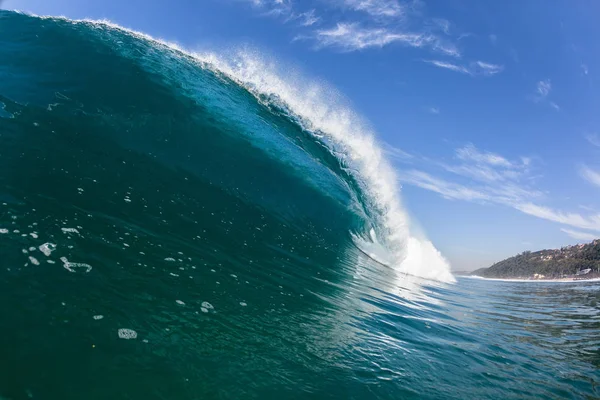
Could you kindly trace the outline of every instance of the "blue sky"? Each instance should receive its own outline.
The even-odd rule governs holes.
[[[166,2],[105,0],[96,2],[69,0],[5,0],[4,8],[77,18],[108,19],[121,25],[178,43],[188,48],[222,51],[241,45],[251,46],[336,87],[351,103],[353,108],[369,121],[396,169],[402,185],[402,198],[413,218],[457,270],[483,267],[519,252],[584,242],[600,237],[600,67],[600,24],[595,23],[600,12],[600,2],[539,0],[499,2],[476,1],[312,0],[177,0]]]

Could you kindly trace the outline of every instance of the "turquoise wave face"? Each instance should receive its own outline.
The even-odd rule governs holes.
[[[81,22],[0,12],[0,327],[0,399],[323,398],[481,398],[598,397],[596,345],[598,341],[596,286],[578,292],[555,286],[525,288],[499,282],[464,281],[452,286],[413,275],[447,278],[447,266],[431,246],[410,237],[385,164],[371,138],[352,131],[356,121],[321,104],[310,103],[311,89],[299,95],[280,81],[251,73],[250,62],[241,69],[206,56],[192,55],[106,23]],[[386,266],[373,260],[382,253],[400,257]],[[558,298],[564,306],[556,315],[547,312]]]

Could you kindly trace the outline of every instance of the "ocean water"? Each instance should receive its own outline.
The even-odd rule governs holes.
[[[486,281],[451,277],[448,264],[429,241],[412,233],[407,212],[403,209],[396,180],[371,130],[335,91],[251,53],[196,54],[103,21],[75,21],[0,11],[0,399],[239,399],[244,398],[453,399],[600,398],[600,340],[599,283],[558,284]]]

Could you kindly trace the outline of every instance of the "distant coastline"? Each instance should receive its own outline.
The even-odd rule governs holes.
[[[585,278],[567,278],[545,279],[523,278],[489,278],[476,275],[455,275],[457,276],[465,278],[482,280],[493,281],[516,282],[529,283],[533,282],[546,283],[573,283],[596,282],[600,282],[600,274],[595,274],[595,277]]]
[[[563,247],[559,249],[550,249],[533,252],[527,251],[496,263],[488,268],[482,268],[471,272],[463,271],[455,271],[454,275],[461,276],[479,277],[486,279],[495,279],[517,281],[528,281],[574,282],[600,280],[600,238],[589,243]]]

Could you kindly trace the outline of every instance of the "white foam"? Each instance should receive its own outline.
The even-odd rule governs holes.
[[[62,228],[60,229],[64,232],[62,233],[75,233],[79,234],[79,231],[75,228]]]
[[[70,262],[66,257],[61,257],[60,259],[63,263],[63,267],[69,271],[74,273],[77,272],[77,269],[85,269],[84,273],[89,273],[92,269],[93,268],[89,264],[83,263]]]
[[[6,234],[10,231],[8,229],[2,228],[0,230],[0,234]]]
[[[224,75],[249,90],[259,101],[275,103],[290,111],[304,128],[326,143],[357,175],[370,202],[371,209],[377,211],[378,229],[382,242],[389,251],[392,266],[400,271],[420,276],[448,281],[454,281],[449,264],[429,241],[416,239],[410,232],[408,215],[401,205],[396,174],[387,161],[371,130],[363,120],[345,104],[345,100],[330,85],[304,78],[296,70],[283,68],[280,63],[266,58],[253,51],[240,51],[230,56],[217,55],[213,53],[195,53],[186,51],[176,44],[153,38],[148,35],[125,28],[105,20],[84,20],[71,22],[91,24],[100,27],[110,27],[183,53],[196,59],[203,67]],[[63,17],[57,19],[69,20]]]
[[[118,329],[118,334],[119,338],[128,340],[137,338],[137,332],[133,330],[124,328],[120,328],[122,329]]]
[[[38,265],[40,264],[38,260],[34,257],[33,256],[29,256],[29,258],[30,262],[34,265]]]
[[[176,303],[180,305],[185,305],[185,303],[184,302],[180,300],[176,300]]]
[[[100,320],[104,318],[104,316],[102,315],[94,315],[93,318],[95,320]]]
[[[400,202],[396,174],[384,157],[382,151],[370,129],[353,111],[343,104],[343,100],[333,89],[321,83],[312,82],[300,76],[294,71],[282,71],[275,62],[270,62],[253,52],[243,51],[228,59],[212,54],[193,54],[205,67],[224,74],[246,88],[260,100],[268,98],[270,102],[276,102],[298,117],[298,122],[306,129],[325,141],[339,157],[355,171],[364,191],[368,194],[371,208],[377,211],[377,216],[380,236],[387,251],[386,262],[401,272],[444,281],[454,281],[449,264],[429,241],[418,239],[411,235],[409,228],[409,219]]]
[[[56,244],[50,243],[45,243],[40,246],[39,245],[39,249],[46,257],[50,256],[52,252],[56,249]]]

